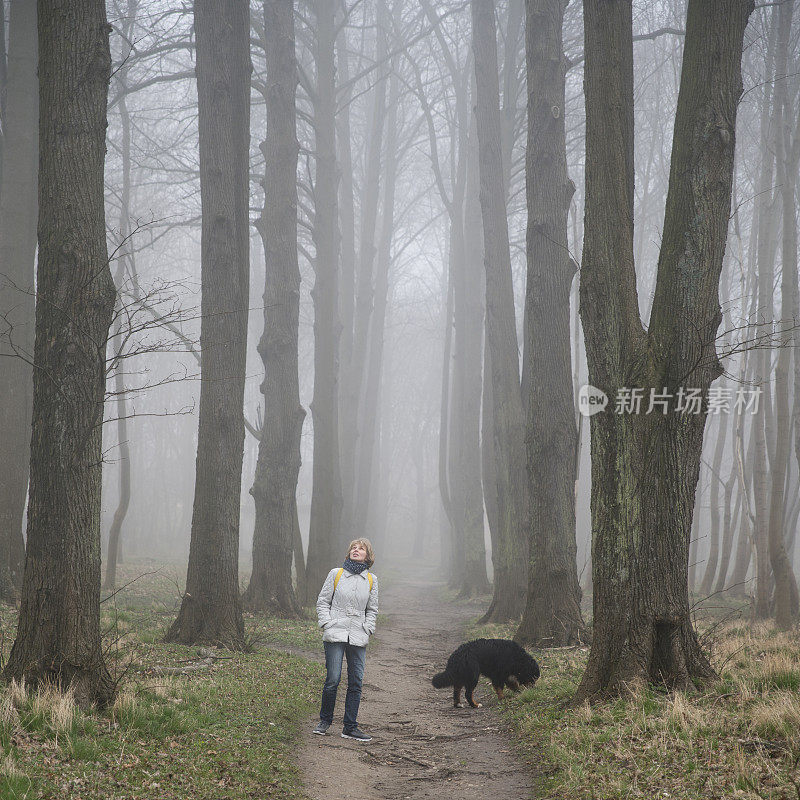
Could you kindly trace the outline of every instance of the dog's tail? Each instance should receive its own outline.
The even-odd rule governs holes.
[[[444,671],[433,676],[432,681],[432,685],[436,688],[441,688],[453,685],[453,678],[448,671]]]

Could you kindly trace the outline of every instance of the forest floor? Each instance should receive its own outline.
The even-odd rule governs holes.
[[[534,650],[543,672],[536,686],[499,701],[484,678],[475,693],[484,708],[453,709],[450,689],[434,690],[429,681],[458,643],[479,636],[513,636],[514,626],[476,625],[490,598],[458,600],[447,592],[436,568],[380,568],[381,606],[377,632],[368,649],[360,723],[375,739],[366,745],[339,737],[346,679],[344,674],[334,723],[329,737],[313,736],[324,675],[320,634],[313,612],[295,621],[245,615],[251,653],[234,653],[164,644],[163,636],[178,610],[185,566],[140,561],[121,567],[118,592],[101,605],[106,658],[119,684],[118,702],[106,712],[81,712],[69,697],[48,689],[32,692],[18,686],[0,687],[0,800],[213,800],[351,798],[534,798],[538,800],[650,798],[766,800],[800,800],[800,632],[780,633],[768,624],[748,621],[746,607],[727,601],[709,601],[698,610],[696,622],[720,679],[692,693],[671,693],[656,686],[612,703],[566,709],[586,662],[588,648]],[[7,658],[15,630],[16,608],[0,605],[0,658]]]

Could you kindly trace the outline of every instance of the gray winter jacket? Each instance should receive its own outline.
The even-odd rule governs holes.
[[[323,641],[334,642],[348,642],[357,646],[366,646],[370,636],[375,630],[378,607],[378,578],[373,574],[373,583],[371,591],[366,570],[360,574],[354,574],[344,569],[334,592],[334,580],[339,568],[337,567],[329,572],[317,599],[316,606],[319,627],[323,629]]]

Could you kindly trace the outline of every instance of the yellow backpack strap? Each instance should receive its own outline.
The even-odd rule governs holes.
[[[367,573],[370,591],[372,590],[373,584],[373,575],[369,572]]]
[[[344,571],[344,568],[339,568],[336,575],[334,579],[334,593],[341,577]]]

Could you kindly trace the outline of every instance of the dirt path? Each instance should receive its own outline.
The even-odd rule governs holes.
[[[346,667],[340,684],[334,721],[328,737],[311,734],[316,718],[309,719],[298,758],[306,789],[312,800],[367,800],[444,799],[531,798],[534,783],[531,773],[515,756],[496,707],[497,699],[488,682],[482,678],[474,697],[485,706],[478,709],[453,709],[451,689],[434,690],[429,678],[443,667],[449,653],[462,641],[461,624],[480,610],[477,606],[458,607],[438,601],[439,576],[432,570],[414,573],[380,593],[380,611],[390,619],[377,630],[378,641],[369,643],[358,724],[375,738],[365,745],[340,737],[346,685]]]

